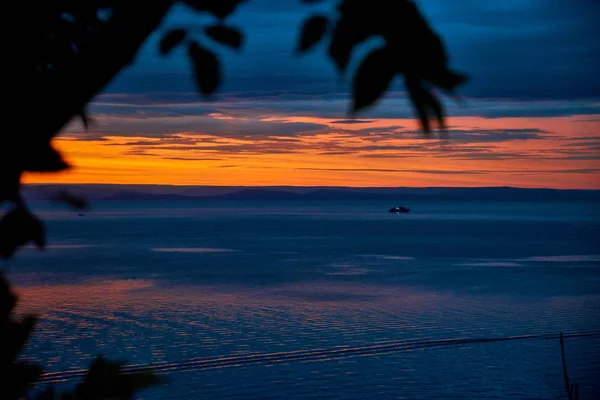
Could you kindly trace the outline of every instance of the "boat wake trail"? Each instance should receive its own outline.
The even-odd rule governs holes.
[[[131,373],[148,371],[152,370],[157,373],[168,373],[178,371],[194,370],[198,371],[221,368],[239,367],[250,365],[268,365],[278,363],[303,362],[311,362],[380,354],[437,347],[459,346],[469,344],[524,340],[542,340],[559,339],[559,334],[534,334],[517,336],[481,338],[453,338],[434,340],[398,340],[374,344],[367,346],[353,346],[324,349],[303,350],[268,353],[258,353],[226,357],[210,358],[198,358],[185,361],[158,363],[150,365],[132,365],[123,367],[123,373]],[[38,382],[44,384],[64,382],[84,376],[86,370],[69,370],[43,374]],[[563,334],[565,338],[600,338],[600,330],[569,332]]]

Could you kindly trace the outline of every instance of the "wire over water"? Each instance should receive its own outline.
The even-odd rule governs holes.
[[[456,346],[470,344],[523,340],[542,340],[559,339],[559,334],[532,334],[516,336],[483,338],[453,338],[434,340],[398,340],[374,344],[369,346],[353,346],[324,349],[303,350],[267,353],[257,353],[235,356],[211,358],[198,358],[175,362],[166,362],[149,365],[132,365],[123,367],[122,372],[126,374],[131,373],[152,371],[156,373],[168,373],[178,371],[196,370],[198,371],[221,368],[239,367],[249,365],[297,362],[302,361],[308,362],[328,360],[359,356],[373,355],[426,348]],[[85,375],[86,370],[80,369],[45,373],[39,378],[39,383],[46,384],[70,381]],[[563,333],[564,338],[600,338],[600,330]]]

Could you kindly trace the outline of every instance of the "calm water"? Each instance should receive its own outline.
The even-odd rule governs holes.
[[[477,339],[564,333],[593,335],[566,339],[570,378],[580,385],[581,399],[600,398],[600,205],[588,203],[413,203],[410,215],[387,214],[388,204],[375,202],[321,203],[268,202],[227,203],[152,203],[98,202],[86,217],[44,204],[36,205],[48,224],[51,247],[43,253],[28,248],[5,266],[22,296],[21,309],[42,314],[42,322],[26,356],[44,361],[52,372],[83,368],[94,354],[101,353],[142,365],[154,364],[170,376],[172,384],[143,392],[140,399],[326,398],[335,399],[435,399],[458,398],[499,399],[564,399],[559,340],[538,338],[484,343]]]

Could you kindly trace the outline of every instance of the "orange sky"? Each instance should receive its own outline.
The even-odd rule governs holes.
[[[176,133],[179,142],[157,137],[112,134],[104,136],[103,140],[79,140],[81,136],[75,122],[68,133],[55,140],[56,146],[75,167],[71,170],[56,174],[26,174],[25,183],[90,183],[255,186],[271,185],[384,187],[395,186],[504,186],[600,189],[600,165],[594,150],[578,144],[600,139],[598,116],[581,116],[542,118],[496,118],[462,117],[448,119],[450,129],[464,134],[450,133],[446,140],[428,139],[413,132],[417,126],[414,120],[400,119],[382,119],[367,123],[349,124],[335,124],[330,119],[276,116],[278,122],[302,122],[328,125],[329,130],[289,138],[272,136],[229,138],[203,133],[201,123],[196,130]],[[510,130],[540,130],[545,137],[511,139]],[[406,126],[397,132],[384,132],[371,136],[364,131]],[[269,123],[269,118],[262,118],[262,122]],[[352,135],[360,129],[363,134]],[[234,117],[218,116],[229,120]],[[145,141],[143,146],[134,142]]]

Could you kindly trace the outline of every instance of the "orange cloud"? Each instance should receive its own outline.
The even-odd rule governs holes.
[[[412,119],[381,119],[354,124],[340,123],[323,118],[274,116],[259,121],[317,124],[328,127],[326,131],[281,135],[274,134],[257,137],[225,137],[200,131],[176,133],[168,137],[120,136],[113,134],[100,140],[79,140],[80,136],[70,135],[56,140],[56,145],[77,168],[58,174],[26,174],[26,183],[103,183],[126,184],[216,185],[242,185],[355,186],[359,187],[394,186],[508,186],[600,189],[599,154],[577,143],[600,140],[597,118],[569,117],[539,118],[500,118],[458,117],[449,119],[450,132],[447,140],[427,138],[416,132],[418,124]],[[236,118],[220,114],[211,117],[226,121]]]

